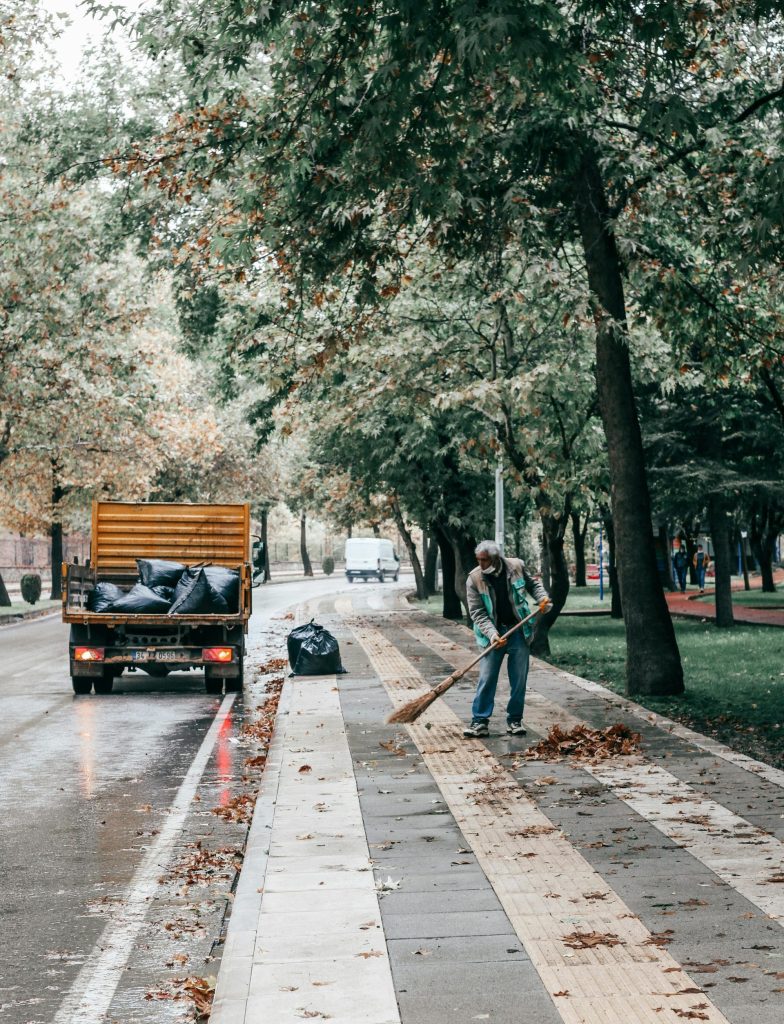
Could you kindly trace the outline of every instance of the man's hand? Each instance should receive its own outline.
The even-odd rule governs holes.
[[[499,634],[498,633],[494,639],[493,638],[492,644],[497,647],[501,647],[505,646],[507,642],[506,638]]]
[[[553,608],[553,604],[549,597],[541,600],[539,606],[540,613],[544,615],[548,612]]]

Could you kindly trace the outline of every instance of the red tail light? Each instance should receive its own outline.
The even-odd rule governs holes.
[[[88,662],[95,661],[104,661],[104,648],[97,648],[80,646],[74,648],[74,659],[78,661]]]
[[[213,662],[226,663],[232,661],[233,655],[233,648],[229,647],[213,647],[203,649],[202,654],[203,661],[208,662]]]

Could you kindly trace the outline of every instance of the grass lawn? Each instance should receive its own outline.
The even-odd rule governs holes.
[[[16,616],[23,613],[36,610],[51,609],[61,606],[61,600],[47,600],[41,599],[35,605],[31,605],[23,601],[13,601],[10,607],[0,607],[0,618]]]
[[[732,595],[733,603],[742,606],[756,608],[784,608],[784,590],[773,593],[764,593],[760,590],[752,590],[750,591],[733,591]],[[715,598],[714,592],[710,592],[697,598],[696,600],[714,602]]]
[[[759,626],[740,626],[724,631],[698,621],[676,620],[674,624],[684,666],[686,693],[680,698],[635,697],[636,702],[720,740],[732,748],[784,769],[784,629]],[[618,693],[624,693],[625,663],[624,622],[603,617],[583,619],[572,617],[559,619],[550,634],[551,662],[577,675],[602,683]]]

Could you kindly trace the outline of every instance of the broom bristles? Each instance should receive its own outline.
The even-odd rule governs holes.
[[[388,724],[409,724],[414,722],[437,698],[439,694],[434,688],[427,693],[409,701],[395,710],[387,719]]]

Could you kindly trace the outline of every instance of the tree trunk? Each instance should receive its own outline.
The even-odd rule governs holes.
[[[726,512],[725,502],[713,495],[708,502],[708,510],[715,563],[715,586],[716,626],[720,628],[729,628],[734,626],[731,585],[731,565],[732,559],[730,522]]]
[[[775,552],[775,536],[771,533],[763,533],[758,542],[754,547],[754,552],[759,565],[762,582],[762,592],[773,593],[777,592],[773,574],[773,559]]]
[[[271,580],[269,551],[268,536],[268,510],[264,508],[261,512],[261,542],[263,546],[263,573],[264,583]]]
[[[576,180],[576,209],[593,301],[596,330],[596,375],[599,407],[607,442],[611,486],[612,508],[617,544],[618,570],[623,596],[627,646],[626,693],[664,696],[683,693],[683,671],[675,633],[658,575],[642,440],[634,396],[626,328],[626,314],[620,263],[597,157],[587,143]]]
[[[433,525],[433,531],[441,557],[443,584],[443,618],[451,620],[462,620],[463,612],[460,598],[455,587],[455,560],[451,542],[439,525]]]
[[[307,548],[306,515],[303,511],[300,521],[300,549],[304,572],[304,576],[309,577],[313,577],[313,572],[311,563]]]
[[[531,649],[533,654],[544,658],[550,655],[549,632],[556,621],[567,600],[570,585],[567,562],[564,553],[564,540],[567,518],[566,514],[562,517],[542,516],[543,540],[546,545],[550,570],[550,586],[546,587],[553,603],[553,608],[544,616],[536,621],[536,629]]]
[[[745,547],[745,541],[741,534],[740,529],[737,532],[737,542],[739,546],[741,565],[744,581],[744,591],[751,591],[749,573],[747,558]]]
[[[0,574],[0,607],[10,607],[12,603],[6,587],[1,574]]]
[[[580,527],[580,516],[578,512],[572,512],[571,517],[573,540],[575,552],[575,587],[587,587],[586,572],[585,549],[585,539],[588,523],[588,518],[587,513],[584,524]]]
[[[468,625],[473,625],[468,612],[466,583],[468,573],[476,566],[475,549],[476,544],[474,538],[469,536],[459,529],[445,527],[444,531],[451,542],[454,558],[454,571],[455,589],[465,610],[465,619]]]
[[[62,579],[63,544],[63,532],[60,505],[65,495],[65,491],[59,484],[55,482],[52,489],[52,520],[50,528],[51,548],[51,592],[50,596],[52,600],[57,600],[61,597]],[[54,466],[52,471],[56,473]]]
[[[417,598],[424,601],[428,595],[423,573],[416,546],[406,525],[396,496],[389,502],[398,531],[403,540],[409,555],[415,579]]]
[[[614,523],[610,514],[606,513],[603,520],[609,549],[608,568],[609,585],[611,596],[611,619],[623,619],[623,613],[622,598],[617,569]]]
[[[437,593],[438,588],[437,571],[439,548],[435,538],[430,534],[425,562],[424,571],[425,586],[429,595],[433,595]]]
[[[552,586],[552,570],[550,558],[550,550],[543,526],[540,542],[541,577],[544,588],[550,593]]]

